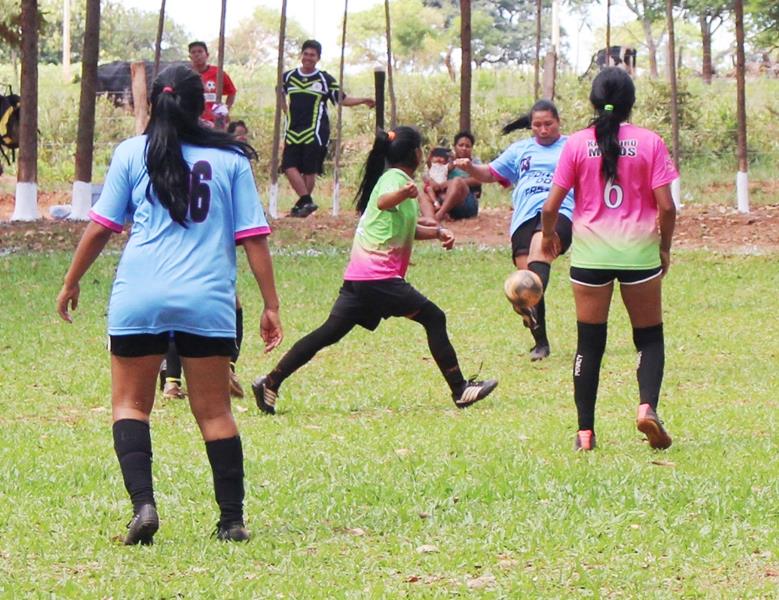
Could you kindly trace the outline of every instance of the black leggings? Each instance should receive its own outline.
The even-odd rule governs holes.
[[[321,326],[296,342],[268,375],[267,384],[269,388],[277,391],[283,381],[308,362],[322,349],[339,341],[355,327],[355,322],[331,314]],[[408,317],[424,326],[426,330],[429,348],[439,368],[453,392],[459,392],[464,382],[458,363],[456,354],[447,335],[445,314],[434,303],[427,301],[417,313]]]

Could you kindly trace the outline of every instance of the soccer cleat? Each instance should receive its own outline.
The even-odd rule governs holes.
[[[276,401],[278,396],[277,392],[270,389],[266,384],[267,380],[267,376],[257,378],[252,384],[252,390],[255,397],[257,406],[261,411],[271,415],[275,414]]]
[[[163,398],[168,399],[182,399],[186,398],[186,394],[181,387],[176,381],[168,381],[164,384],[163,393]]]
[[[243,398],[245,394],[243,389],[237,376],[232,370],[230,373],[229,388],[230,386],[230,395],[239,398]]]
[[[291,209],[290,214],[291,217],[301,218],[305,218],[307,217],[318,209],[318,205],[313,202],[307,202],[300,205],[296,205]]]
[[[143,504],[127,525],[128,532],[124,540],[124,545],[134,545],[138,544],[145,545],[149,545],[153,544],[153,537],[159,527],[159,520],[155,505],[151,504]]]
[[[574,451],[591,451],[595,449],[596,445],[596,437],[593,430],[578,430],[574,443]]]
[[[459,394],[453,393],[452,397],[455,404],[458,408],[466,408],[486,397],[497,387],[499,381],[492,379],[483,381],[469,380],[463,384],[463,387]]]
[[[639,404],[636,426],[639,431],[645,434],[650,446],[654,449],[668,449],[672,444],[672,439],[663,427],[663,423],[659,418],[654,409],[647,403]]]
[[[244,542],[250,540],[250,534],[242,521],[237,521],[232,523],[222,524],[221,522],[217,524],[214,534],[219,541],[223,541]]]
[[[550,347],[548,343],[544,344],[536,344],[530,351],[530,358],[533,362],[542,360],[548,357],[551,352]]]

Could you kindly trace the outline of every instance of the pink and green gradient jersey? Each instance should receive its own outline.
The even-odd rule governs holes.
[[[571,265],[583,268],[641,270],[660,267],[659,234],[656,221],[658,212],[653,190],[668,184],[679,176],[662,139],[652,131],[629,124],[622,124],[618,135],[621,149],[615,182],[606,182],[601,172],[602,162],[593,127],[585,129],[570,136],[561,154],[554,176],[553,183],[567,190],[574,188],[575,204],[573,215],[573,242]]]
[[[410,261],[418,214],[418,201],[410,197],[389,210],[380,210],[377,204],[378,198],[385,194],[395,192],[409,183],[414,183],[413,179],[399,169],[392,168],[385,171],[374,187],[365,211],[360,219],[355,233],[350,260],[344,275],[344,280],[359,281],[404,278]]]

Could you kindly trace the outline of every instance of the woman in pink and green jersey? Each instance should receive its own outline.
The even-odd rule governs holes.
[[[646,436],[652,448],[665,449],[673,442],[656,414],[664,367],[664,344],[661,295],[662,279],[670,266],[670,249],[676,214],[669,186],[678,175],[664,142],[655,132],[627,123],[635,101],[635,88],[630,75],[618,68],[606,68],[593,81],[590,97],[596,115],[589,127],[571,135],[560,157],[549,196],[543,207],[543,252],[552,257],[558,255],[560,244],[555,229],[559,209],[568,191],[573,188],[576,200],[573,215],[573,242],[571,260],[571,276],[576,308],[578,340],[573,368],[574,392],[578,415],[578,429],[574,448],[586,451],[595,448],[594,416],[601,361],[606,346],[608,314],[615,280],[619,281],[621,295],[633,328],[633,340],[639,356],[637,371],[639,402],[636,426]]]
[[[356,201],[356,207],[361,216],[355,233],[350,260],[345,272],[343,285],[327,319],[320,327],[296,342],[271,372],[257,379],[252,385],[258,406],[263,412],[274,414],[279,388],[283,381],[311,360],[319,350],[339,341],[357,325],[374,331],[382,320],[393,316],[408,318],[421,324],[425,329],[430,350],[451,391],[455,406],[465,408],[487,396],[497,386],[497,381],[466,381],[461,372],[455,351],[449,340],[444,312],[405,280],[415,239],[438,239],[447,250],[454,244],[453,233],[438,225],[428,226],[417,223],[419,211],[418,190],[413,176],[422,161],[421,135],[412,127],[399,127],[389,132],[379,131],[368,157]]]

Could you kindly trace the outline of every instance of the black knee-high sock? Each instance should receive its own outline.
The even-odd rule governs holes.
[[[536,306],[536,315],[538,324],[537,328],[531,330],[534,339],[538,345],[548,345],[548,341],[546,327],[545,312],[545,299],[543,296]],[[538,261],[533,261],[528,264],[528,269],[537,274],[540,278],[542,282],[544,291],[546,291],[549,282],[551,267],[549,263]]]
[[[637,377],[639,388],[640,403],[649,403],[653,409],[657,408],[664,369],[664,340],[663,327],[662,323],[651,327],[633,329],[633,340],[638,353]]]
[[[427,302],[412,319],[425,327],[429,348],[436,363],[453,393],[461,393],[465,380],[460,369],[456,353],[448,337],[446,326],[446,317],[444,312],[432,302]]]
[[[296,342],[292,347],[282,358],[276,366],[267,376],[267,386],[276,392],[283,381],[312,359],[318,351],[327,346],[334,344],[344,337],[355,326],[353,322],[340,318],[331,315],[324,324]]]
[[[237,522],[243,522],[244,477],[242,445],[240,435],[230,438],[205,442],[208,458],[212,469],[215,495],[220,511],[220,524],[227,525]]]
[[[236,347],[231,357],[231,367],[234,371],[234,363],[238,360],[242,343],[243,335],[243,312],[242,308],[236,308],[236,339],[235,341]]]
[[[166,381],[174,380],[180,384],[181,382],[181,376],[182,370],[180,358],[174,341],[170,340],[169,347],[166,356]]]
[[[129,494],[135,513],[144,504],[155,504],[152,477],[152,450],[149,424],[140,420],[130,419],[120,419],[113,424],[113,431],[114,447],[121,469],[126,489]]]
[[[578,416],[578,430],[594,430],[594,417],[602,356],[605,350],[607,335],[607,324],[589,324],[577,322],[578,337],[577,348],[573,369],[574,393]]]

